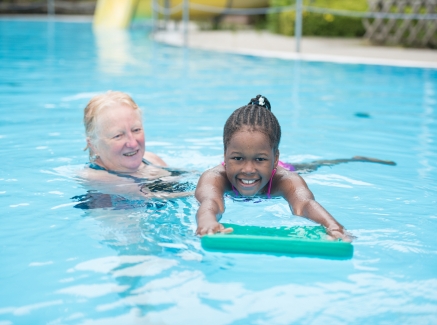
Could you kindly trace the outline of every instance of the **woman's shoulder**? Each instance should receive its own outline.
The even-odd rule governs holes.
[[[145,152],[143,156],[145,159],[155,165],[163,167],[167,167],[167,165],[164,160],[154,153],[150,152]]]
[[[97,181],[116,180],[117,176],[108,172],[107,170],[101,167],[102,168],[94,168],[94,166],[90,164],[85,164],[85,166],[81,169],[77,171],[78,176],[85,180],[92,181]]]

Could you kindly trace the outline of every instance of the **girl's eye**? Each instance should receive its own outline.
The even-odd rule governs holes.
[[[259,162],[265,161],[268,159],[264,158],[256,158],[256,161]]]
[[[244,159],[241,157],[234,157],[231,159],[238,161],[240,161]]]

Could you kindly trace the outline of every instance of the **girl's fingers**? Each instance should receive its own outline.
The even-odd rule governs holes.
[[[222,233],[229,233],[233,232],[233,228],[227,228],[221,227],[223,228],[219,231]]]
[[[356,238],[343,228],[343,232],[338,229],[336,229],[330,230],[328,227],[327,232],[327,239],[330,240],[336,240],[340,239],[343,241],[347,242],[351,242]]]
[[[211,228],[205,228],[197,229],[196,231],[196,235],[202,236],[205,235],[211,235],[218,232],[223,233],[229,233],[233,232],[233,228],[224,228],[223,225],[219,224],[218,226]]]

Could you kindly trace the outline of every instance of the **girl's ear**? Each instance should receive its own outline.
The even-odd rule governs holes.
[[[279,154],[279,149],[277,150],[276,151],[275,155],[274,168],[277,168],[279,162],[279,158],[280,152]]]

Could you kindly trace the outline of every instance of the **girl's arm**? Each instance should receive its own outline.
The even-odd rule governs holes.
[[[307,218],[324,226],[326,229],[329,236],[335,239],[341,238],[345,241],[352,241],[353,237],[348,234],[344,227],[326,210],[316,201],[313,194],[309,189],[304,179],[295,173],[285,172],[278,173],[279,181],[279,190],[283,196],[288,202],[293,214]]]
[[[196,215],[197,225],[196,234],[200,235],[211,234],[218,232],[231,232],[232,228],[225,229],[217,220],[219,220],[225,209],[223,196],[226,188],[227,182],[226,174],[225,174],[223,166],[220,165],[203,173],[198,182],[195,193],[195,197],[199,201],[200,205]]]

